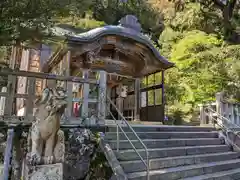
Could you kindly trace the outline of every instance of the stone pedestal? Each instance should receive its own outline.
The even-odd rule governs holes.
[[[63,180],[63,164],[61,163],[57,163],[55,164],[43,165],[39,165],[32,167],[27,167],[25,172],[27,173],[23,176],[24,178],[24,180]]]

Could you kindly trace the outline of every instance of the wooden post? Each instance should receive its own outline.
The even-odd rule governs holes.
[[[32,121],[33,119],[32,120],[33,116],[33,111],[35,96],[36,78],[32,77],[28,77],[28,88],[27,92],[28,94],[28,98],[26,102],[26,116],[28,120]]]
[[[4,114],[5,105],[6,101],[6,97],[2,96],[0,98],[0,115],[3,116]],[[2,87],[1,93],[2,92],[7,92],[7,87]]]
[[[119,110],[122,115],[123,113],[123,97],[121,95],[122,87],[123,87],[122,83],[120,83],[117,88],[116,91],[117,91],[116,106],[118,110]],[[120,114],[118,112],[118,120],[122,120],[122,118]]]
[[[107,87],[107,92],[106,92],[108,97],[111,97],[111,93],[112,89],[109,87]],[[106,105],[107,110],[108,109],[111,109],[111,105],[107,100]],[[106,116],[109,116],[110,114],[110,112],[108,111],[106,111]]]
[[[145,118],[146,116],[145,120],[148,120],[149,114],[149,107],[148,109],[149,101],[149,93],[148,92],[150,91],[145,91],[146,93],[146,109],[145,114],[146,112]],[[149,85],[148,80],[148,75],[146,78],[146,85],[148,86]]]
[[[67,97],[68,103],[67,107],[65,113],[65,114],[67,117],[71,117],[72,116],[73,108],[73,102],[72,104],[73,96],[73,91],[72,93],[73,83],[71,82],[67,82],[67,91],[68,99]],[[69,50],[66,55],[67,67],[66,75],[69,76],[71,75],[70,67],[71,61],[71,53]]]
[[[7,89],[8,95],[6,99],[6,103],[5,107],[4,114],[8,116],[11,116],[13,112],[13,109],[14,97],[16,90],[17,77],[15,76],[9,75],[8,78],[8,82]],[[10,68],[14,70],[15,68],[17,52],[17,47],[15,46],[12,47],[12,52],[10,62]]]
[[[8,78],[8,85],[7,87],[8,95],[6,99],[6,104],[5,108],[4,113],[6,116],[10,116],[14,114],[12,114],[13,112],[13,106],[15,93],[16,87],[16,83],[17,77],[12,75],[9,75]]]
[[[28,49],[24,49],[22,52],[22,54],[20,66],[20,70],[28,71],[29,67],[30,51]],[[25,94],[26,92],[27,81],[27,77],[19,76],[16,78],[18,79],[17,86],[17,93],[21,94]],[[20,108],[23,108],[24,104],[24,99],[22,98],[18,98],[16,101],[16,105],[17,109],[16,108],[17,112]]]
[[[17,49],[16,45],[14,46],[13,44],[12,49],[11,57],[9,66],[11,69],[15,69],[15,67],[17,56]]]
[[[89,112],[88,114],[89,110],[88,108],[89,106],[89,83],[84,83],[83,86],[83,97],[82,112],[82,116],[84,120],[89,117]],[[84,79],[88,79],[89,75],[89,70],[83,70],[83,77]],[[84,122],[87,123],[89,125],[90,122]]]
[[[135,111],[134,120],[140,120],[140,109],[141,103],[140,101],[141,99],[140,84],[141,80],[140,82],[140,78],[137,78],[135,81],[135,94],[134,92],[135,96]]]
[[[162,79],[162,89],[161,87],[162,91],[162,99],[163,113],[163,120],[161,121],[164,121],[165,117],[165,96],[164,92],[165,94],[164,89],[164,70],[162,70],[162,77],[161,75]]]
[[[104,71],[100,71],[99,74],[100,72],[99,85],[99,94],[98,111],[98,116],[100,121],[97,123],[101,124],[105,124],[106,108],[106,94],[107,78],[107,73]]]

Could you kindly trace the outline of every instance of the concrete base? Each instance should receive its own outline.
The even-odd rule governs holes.
[[[24,177],[24,180],[58,180],[63,180],[63,164],[61,163],[56,163],[58,164],[41,165],[36,166],[32,167],[28,167],[27,171]]]

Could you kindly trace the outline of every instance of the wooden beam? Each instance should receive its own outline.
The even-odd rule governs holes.
[[[160,84],[158,85],[151,86],[149,87],[142,88],[141,87],[140,92],[144,92],[153,90],[160,89],[162,88],[162,84]],[[126,94],[129,95],[133,95],[135,91],[130,91]]]
[[[29,98],[29,94],[16,94],[15,92],[14,97],[15,98],[21,98],[25,99]],[[0,96],[7,97],[8,97],[8,92],[0,92]],[[35,94],[34,99],[35,99],[39,97],[41,97],[36,95]]]
[[[92,79],[88,79],[86,80],[82,78],[71,76],[64,76],[58,75],[47,73],[34,72],[24,71],[1,71],[0,74],[0,76],[7,76],[9,75],[18,76],[33,77],[41,79],[53,79],[62,81],[66,81],[80,83],[98,84],[97,81],[97,80]]]
[[[30,122],[28,118],[29,117],[21,116],[0,116],[0,123],[1,127],[7,126],[9,127],[26,126],[30,127],[32,124],[31,120]],[[78,126],[82,127],[86,127],[86,124],[82,124],[80,123],[84,120],[83,119],[82,117],[67,117],[68,120],[65,122],[61,121],[60,123],[62,128],[66,127],[70,127],[69,128],[72,126],[73,127]],[[34,119],[35,117],[33,116],[32,118]],[[102,125],[101,123],[100,125]],[[91,125],[92,127],[92,124]]]
[[[83,85],[83,90],[82,88],[83,92],[82,96],[83,98],[82,109],[81,108],[82,112],[81,115],[83,118],[87,118],[89,115],[89,84],[85,83]],[[84,69],[83,72],[83,73],[82,77],[87,80],[89,76],[89,71],[88,69]],[[86,122],[87,124],[90,122]]]

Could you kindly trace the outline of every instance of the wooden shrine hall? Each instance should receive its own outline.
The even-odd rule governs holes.
[[[119,21],[119,26],[106,26],[97,28],[81,34],[64,34],[66,45],[60,47],[53,53],[49,53],[49,50],[43,48],[39,50],[39,56],[38,60],[37,71],[59,75],[80,77],[86,79],[94,79],[98,80],[98,88],[94,85],[86,83],[80,84],[77,83],[57,84],[65,86],[68,91],[71,85],[72,92],[68,92],[73,103],[68,108],[68,115],[79,117],[84,116],[91,116],[96,110],[101,113],[104,118],[108,118],[109,114],[107,110],[109,108],[113,115],[117,117],[117,113],[113,109],[110,104],[105,103],[105,96],[109,97],[116,105],[119,111],[124,115],[127,120],[160,121],[164,120],[164,71],[174,66],[174,64],[166,60],[155,48],[149,38],[141,33],[141,26],[133,15],[127,15]],[[148,77],[151,77],[151,83],[148,83]],[[103,95],[99,100],[99,93]],[[27,58],[29,62],[32,58]],[[26,66],[22,65],[26,71]],[[160,84],[154,83],[160,81]],[[144,80],[145,83],[140,83]],[[40,85],[43,87],[44,83]]]

